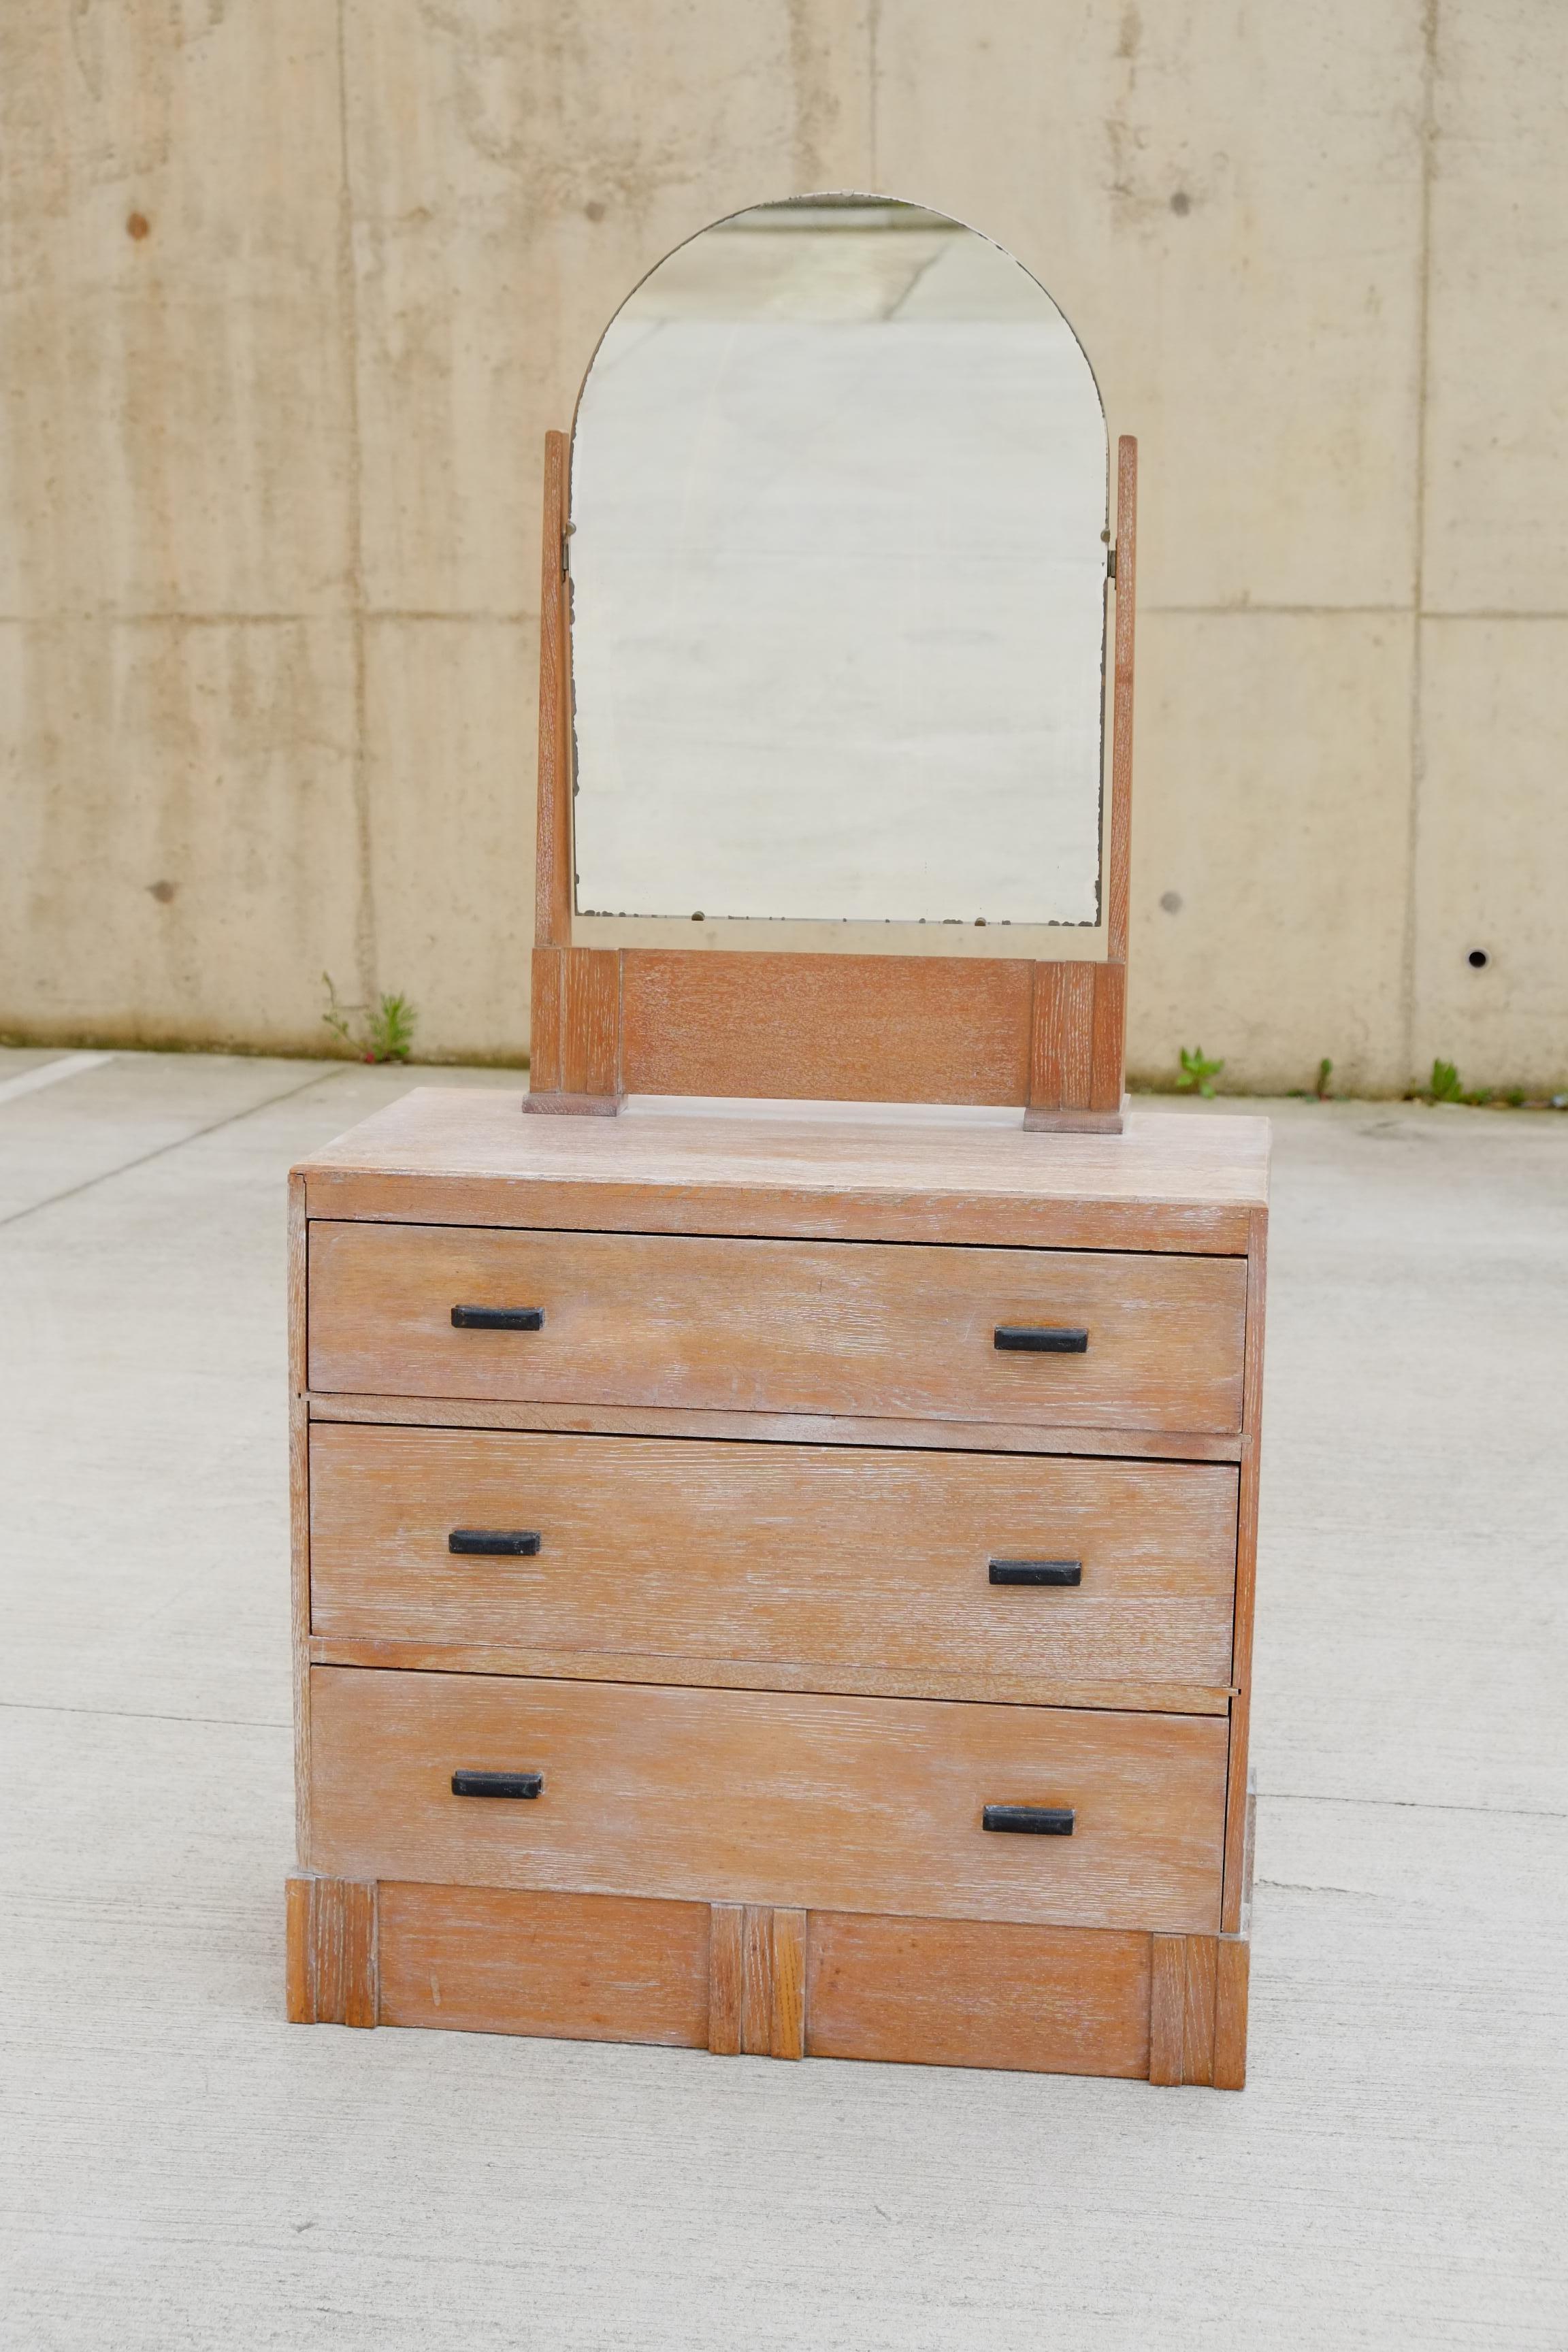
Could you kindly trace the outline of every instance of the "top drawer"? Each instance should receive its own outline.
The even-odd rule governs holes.
[[[1229,1434],[1240,1426],[1246,1263],[1239,1259],[986,1248],[415,1226],[315,1221],[310,1225],[309,1381],[315,1391],[412,1397],[923,1418]],[[454,1309],[506,1310],[526,1317],[532,1328],[454,1325]],[[1040,1351],[998,1348],[999,1328],[1058,1334],[1058,1343]]]

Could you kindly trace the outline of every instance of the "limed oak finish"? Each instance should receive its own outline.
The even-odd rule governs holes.
[[[289,2014],[298,2020],[645,2041],[743,2055],[843,2057],[1077,2072],[1239,2087],[1245,2076],[1250,1839],[1247,1762],[1267,1171],[1263,1121],[1132,1113],[1121,1136],[1043,1134],[964,1116],[626,1108],[616,1120],[520,1119],[515,1097],[418,1090],[343,1138],[292,1177],[291,1337],[300,1869],[289,1885]]]

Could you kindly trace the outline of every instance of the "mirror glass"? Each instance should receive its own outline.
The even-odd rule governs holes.
[[[582,914],[1090,926],[1100,919],[1107,494],[1107,428],[1091,370],[1071,331],[1043,289],[1005,251],[963,226],[910,205],[838,197],[763,205],[708,228],[661,262],[621,309],[599,345],[579,403],[571,474],[576,905]]]

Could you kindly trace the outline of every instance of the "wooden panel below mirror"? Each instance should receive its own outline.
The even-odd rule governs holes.
[[[1126,967],[1119,964],[1005,961],[542,948],[533,951],[532,1110],[613,1111],[626,1094],[1026,1107],[1027,1124],[1090,1131],[1121,1129]]]

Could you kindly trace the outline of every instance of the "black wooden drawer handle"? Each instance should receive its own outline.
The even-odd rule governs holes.
[[[1001,1326],[994,1328],[994,1342],[996,1350],[1011,1352],[1086,1353],[1089,1346],[1088,1329],[1067,1327],[1032,1327]]]
[[[455,1796],[502,1799],[537,1799],[542,1791],[543,1777],[540,1772],[486,1771],[458,1769],[451,1775],[451,1790]]]
[[[1071,1808],[1048,1808],[1011,1805],[986,1805],[983,1811],[983,1827],[985,1831],[1045,1835],[1070,1836],[1074,1832],[1075,1813]]]
[[[993,1559],[989,1563],[989,1582],[996,1586],[1079,1586],[1081,1582],[1082,1562],[1073,1559]],[[458,1549],[454,1538],[453,1549]]]
[[[538,1555],[542,1549],[542,1536],[538,1531],[458,1528],[449,1532],[448,1549],[451,1554],[500,1557],[531,1557]]]
[[[464,1328],[537,1331],[544,1327],[544,1311],[539,1308],[503,1308],[467,1306],[454,1306],[451,1310],[451,1323],[454,1328]]]

